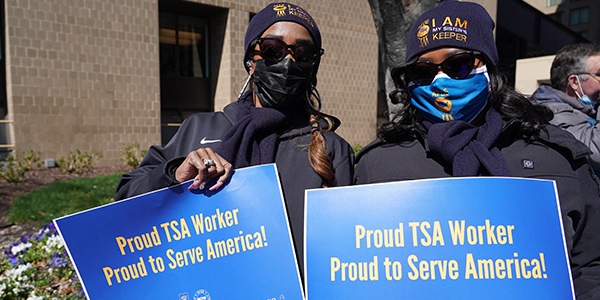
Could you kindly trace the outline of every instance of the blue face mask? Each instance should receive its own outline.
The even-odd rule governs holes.
[[[578,95],[580,94],[576,92],[578,91],[574,91],[576,95],[577,95],[580,102],[585,105],[592,106],[593,106],[593,102],[592,101],[588,96],[589,95],[584,94],[581,85],[581,80],[580,80],[578,75],[576,75],[576,77],[579,83],[579,88],[582,96]]]
[[[433,80],[430,85],[417,85],[411,82],[408,85],[411,95],[411,103],[416,107],[423,118],[431,122],[436,123],[445,121],[460,120],[468,122],[474,119],[485,106],[489,97],[489,80],[487,72],[487,68],[485,66],[475,69],[463,79],[453,79],[443,73],[438,74]]]
[[[593,106],[593,104],[591,100],[587,95],[584,95],[578,99],[585,105],[592,106]]]

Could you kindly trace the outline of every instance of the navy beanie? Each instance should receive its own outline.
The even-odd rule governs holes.
[[[277,2],[269,4],[255,15],[250,22],[245,35],[245,46],[243,62],[247,71],[248,69],[245,63],[248,57],[248,53],[252,42],[257,39],[272,25],[277,22],[285,21],[289,21],[297,23],[305,27],[311,36],[315,44],[318,48],[322,47],[320,31],[316,23],[306,10],[294,4],[283,2]]]
[[[455,0],[447,0],[442,2],[438,5],[422,14],[412,25],[408,33],[406,52],[406,63],[412,62],[422,53],[439,48],[448,47],[453,47],[478,51],[482,52],[492,64],[498,65],[499,60],[493,34],[494,22],[487,11],[480,4],[469,2],[462,2]]]

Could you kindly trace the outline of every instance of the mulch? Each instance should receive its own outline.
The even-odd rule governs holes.
[[[58,168],[39,168],[26,172],[24,177],[19,183],[10,183],[0,178],[0,249],[4,250],[6,245],[19,240],[22,235],[37,233],[40,228],[35,224],[13,224],[7,220],[7,215],[15,197],[28,193],[39,187],[61,180],[65,180],[79,178],[88,178],[103,175],[128,172],[130,170],[125,166],[111,166],[107,167],[95,167],[91,170],[83,174],[76,174],[64,172]]]

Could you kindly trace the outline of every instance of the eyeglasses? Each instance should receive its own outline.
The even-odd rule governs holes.
[[[324,52],[324,50],[319,48],[312,44],[308,43],[302,43],[294,45],[289,45],[281,40],[274,38],[259,38],[252,43],[252,47],[258,44],[260,46],[260,50],[254,50],[253,55],[259,55],[269,63],[275,63],[281,60],[290,53],[292,54],[297,63],[307,63],[314,64]]]
[[[397,82],[402,79],[402,74],[407,82],[413,82],[420,85],[431,83],[438,72],[439,67],[442,71],[450,77],[454,79],[461,79],[470,74],[475,67],[475,60],[476,56],[482,53],[475,51],[470,51],[468,52],[462,52],[450,56],[440,63],[436,64],[426,61],[418,61],[403,67],[392,70],[392,77]]]
[[[599,76],[600,78],[600,72],[594,73],[584,72],[580,72],[582,73],[575,73],[572,75],[589,75],[595,79],[600,82]]]

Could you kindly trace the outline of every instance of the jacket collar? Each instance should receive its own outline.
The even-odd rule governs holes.
[[[592,117],[595,117],[597,111],[591,106],[582,104],[578,99],[568,95],[562,91],[547,85],[542,85],[532,94],[530,98],[535,102],[540,104],[553,103],[564,103],[570,106],[574,109],[582,112]]]

